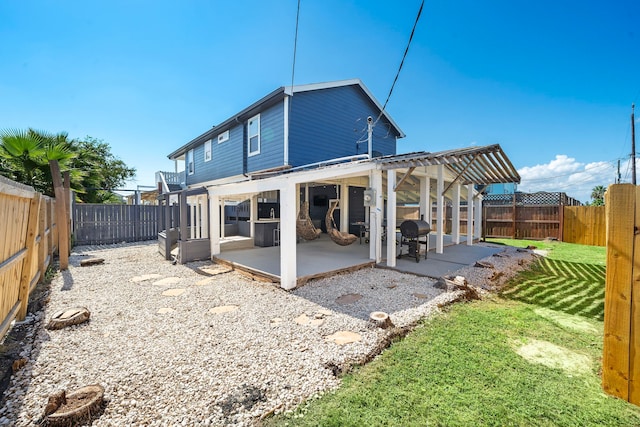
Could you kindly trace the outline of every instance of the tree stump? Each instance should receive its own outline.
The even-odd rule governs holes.
[[[84,307],[77,307],[75,308],[61,310],[54,313],[46,327],[46,329],[53,330],[61,329],[65,327],[82,323],[88,321],[90,317],[90,311]]]
[[[371,313],[369,317],[371,322],[376,326],[380,328],[385,329],[396,326],[392,322],[388,314],[384,312],[375,311]]]
[[[45,409],[45,423],[49,426],[71,426],[86,422],[101,411],[103,402],[104,392],[104,388],[99,384],[82,387],[67,395],[64,390],[58,392],[49,397],[47,405]]]

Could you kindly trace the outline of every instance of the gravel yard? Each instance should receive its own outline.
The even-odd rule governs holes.
[[[374,327],[367,320],[372,311],[387,311],[396,326],[408,326],[438,310],[438,306],[456,298],[457,294],[434,288],[434,280],[383,269],[367,269],[314,281],[289,293],[273,285],[251,280],[234,271],[218,274],[221,268],[208,262],[175,265],[163,260],[157,252],[157,243],[75,248],[70,260],[69,270],[57,275],[51,284],[50,299],[44,310],[29,316],[24,327],[29,328],[21,356],[27,359],[26,366],[15,373],[5,395],[5,403],[0,411],[0,425],[32,426],[41,418],[48,395],[60,389],[72,390],[85,385],[98,383],[104,386],[107,404],[101,416],[93,421],[94,426],[150,425],[250,425],[266,413],[289,409],[311,396],[334,389],[341,383],[330,368],[359,361],[378,347],[389,331]],[[486,288],[496,285],[488,279],[496,271],[504,272],[502,280],[520,270],[519,260],[531,260],[534,255],[508,248],[506,256],[487,258],[496,269],[469,267],[459,271],[473,285]],[[83,305],[91,311],[91,321],[61,330],[47,330],[43,327],[54,311]],[[337,344],[334,333],[351,331],[359,342]],[[105,258],[104,264],[80,268],[80,261],[89,257]]]

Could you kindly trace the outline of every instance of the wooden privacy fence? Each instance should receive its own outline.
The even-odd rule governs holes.
[[[29,295],[37,283],[44,279],[46,269],[50,264],[58,243],[57,228],[55,222],[55,201],[38,193],[32,188],[0,177],[0,248],[0,339],[5,335],[14,319],[23,320],[26,315]]]
[[[640,282],[637,278],[640,274],[640,234],[637,230],[640,225],[640,188],[630,184],[614,184],[609,187],[605,195],[606,217],[606,271],[602,384],[605,392],[640,406]]]
[[[606,210],[605,206],[564,206],[563,211],[563,231],[561,240],[565,242],[572,243],[595,246],[606,246]]]
[[[495,195],[487,196],[483,203],[483,237],[490,237],[540,240],[548,238],[552,238],[571,243],[599,246],[605,246],[605,216],[604,207],[580,206],[578,201],[567,196],[563,193],[519,193],[508,195]]]
[[[73,207],[73,234],[76,245],[111,244],[125,242],[132,242],[158,239],[158,226],[161,206],[139,205],[82,204],[76,202]]]

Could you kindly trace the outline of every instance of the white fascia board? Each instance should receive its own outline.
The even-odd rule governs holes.
[[[370,171],[380,167],[372,162],[364,162],[355,164],[343,164],[325,168],[296,172],[258,180],[244,181],[241,182],[213,185],[208,186],[209,193],[221,196],[256,193],[266,191],[271,191],[281,189],[291,185],[299,184],[330,179],[346,178],[366,174]]]

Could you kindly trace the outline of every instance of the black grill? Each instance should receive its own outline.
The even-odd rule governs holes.
[[[427,259],[428,245],[428,235],[430,231],[430,225],[426,222],[422,220],[406,220],[401,223],[400,228],[402,237],[398,257],[407,256],[414,258],[418,263],[420,258],[419,254],[420,250],[420,244],[425,245],[425,259]],[[408,253],[403,255],[402,251],[403,245],[408,246]]]

